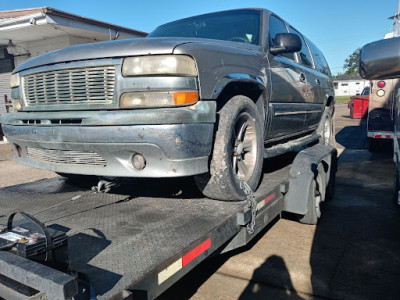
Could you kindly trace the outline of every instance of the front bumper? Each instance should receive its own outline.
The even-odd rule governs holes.
[[[208,160],[212,146],[214,123],[195,123],[193,124],[134,125],[100,126],[51,126],[17,125],[3,124],[3,130],[9,141],[13,145],[15,160],[20,163],[28,166],[63,173],[106,176],[127,177],[173,177],[188,176],[208,172]],[[145,157],[146,165],[143,170],[136,170],[132,164],[132,156],[138,153]]]

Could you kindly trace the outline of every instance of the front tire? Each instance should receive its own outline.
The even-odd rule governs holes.
[[[205,196],[214,199],[232,201],[245,199],[247,197],[240,188],[240,184],[237,177],[244,181],[254,190],[257,188],[261,174],[263,162],[263,135],[262,122],[256,106],[252,100],[244,96],[233,96],[222,108],[219,112],[219,119],[218,128],[215,135],[215,140],[209,168],[209,173],[195,176],[195,180],[198,187]]]

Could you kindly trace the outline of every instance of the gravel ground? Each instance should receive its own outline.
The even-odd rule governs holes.
[[[42,170],[35,169],[28,167],[23,166],[16,163],[12,160],[13,154],[12,149],[9,143],[1,142],[0,145],[0,188],[31,182],[42,179],[46,178],[50,178],[59,176],[53,172]]]

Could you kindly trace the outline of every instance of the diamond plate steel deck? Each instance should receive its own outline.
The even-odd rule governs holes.
[[[92,184],[71,185],[68,180],[58,177],[0,189],[0,224],[5,223],[8,215],[16,211],[23,211],[33,215],[47,225],[60,225],[68,228],[70,264],[71,268],[87,275],[98,299],[108,299],[120,293],[142,279],[149,273],[166,261],[169,260],[219,226],[226,220],[242,210],[246,202],[223,202],[203,198],[198,192],[191,178],[185,179],[140,179],[128,180],[107,194],[90,192]],[[264,175],[263,181],[257,194],[266,194],[287,178],[289,166],[282,169],[271,167]]]

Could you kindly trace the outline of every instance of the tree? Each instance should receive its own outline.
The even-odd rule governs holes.
[[[345,68],[345,73],[343,73],[347,75],[354,74],[358,74],[359,72],[359,64],[360,54],[361,48],[357,48],[348,58],[345,59],[344,70]]]

